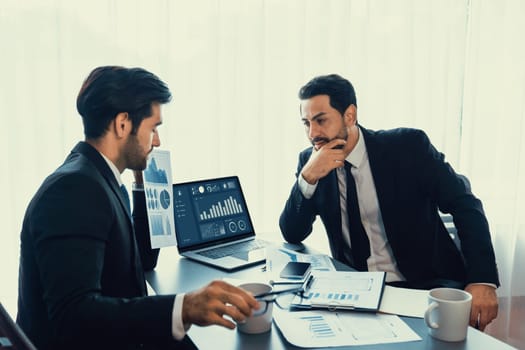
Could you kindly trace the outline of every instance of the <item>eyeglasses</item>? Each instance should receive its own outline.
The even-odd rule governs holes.
[[[313,281],[313,275],[310,275],[305,282],[299,282],[301,285],[297,287],[290,288],[278,290],[274,290],[267,292],[258,294],[254,296],[256,300],[266,302],[266,303],[275,302],[278,307],[282,309],[289,309],[293,299],[297,296],[304,298],[304,294],[310,287]],[[288,284],[296,284],[296,282],[291,282]],[[279,283],[270,283],[273,285]]]

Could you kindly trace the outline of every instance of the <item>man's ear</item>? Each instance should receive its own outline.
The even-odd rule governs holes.
[[[351,104],[346,110],[344,114],[344,117],[345,125],[350,126],[356,125],[357,123],[357,109],[355,105],[353,104]]]
[[[114,120],[113,125],[116,134],[119,138],[123,138],[124,137],[131,132],[131,121],[127,112],[120,112],[122,113],[118,113]]]

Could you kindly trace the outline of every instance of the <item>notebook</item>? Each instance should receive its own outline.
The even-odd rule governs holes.
[[[256,238],[252,223],[238,177],[232,176],[219,178],[173,184],[174,212],[174,219],[177,244],[179,254],[191,259],[226,270],[234,270],[265,262],[266,258],[266,252],[265,247],[270,243]]]

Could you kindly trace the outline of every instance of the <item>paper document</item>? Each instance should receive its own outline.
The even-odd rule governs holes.
[[[147,166],[143,173],[147,212],[150,237],[152,248],[157,248],[176,245],[175,227],[174,222],[172,179],[170,157],[170,151],[154,149],[149,156]]]
[[[267,272],[276,271],[280,272],[287,262],[293,261],[298,262],[309,262],[312,266],[312,271],[336,271],[335,267],[329,256],[322,254],[305,254],[284,248],[271,247],[273,248],[267,248]]]
[[[385,313],[414,317],[423,318],[428,305],[428,290],[419,290],[403,288],[399,288],[390,286],[385,286],[382,300],[379,311]]]
[[[288,342],[299,347],[309,348],[342,346],[393,343],[422,340],[421,338],[397,316],[393,315],[362,313],[321,311],[307,311],[289,312],[274,308],[274,318],[275,322]]]
[[[331,310],[342,309],[348,309],[362,311],[377,311],[380,305],[385,279],[385,272],[334,271],[336,272],[313,272],[313,282],[303,296],[296,296],[291,303],[292,307],[301,308],[326,308]]]
[[[330,257],[324,254],[306,254],[296,253],[295,260],[290,260],[292,261],[303,262],[307,262],[311,263],[312,267],[312,271],[335,271],[335,268],[332,261],[331,261]]]

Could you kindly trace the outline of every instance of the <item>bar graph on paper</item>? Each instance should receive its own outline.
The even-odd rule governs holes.
[[[292,302],[292,307],[305,308],[326,308],[331,310],[340,308],[343,309],[358,309],[372,311],[377,311],[381,298],[384,282],[385,273],[376,271],[366,272],[344,271],[313,271],[313,282],[308,290],[302,297],[296,296]]]
[[[171,235],[171,227],[168,216],[157,214],[151,214],[149,218],[151,229],[150,234],[153,236]]]
[[[307,326],[309,333],[312,338],[329,338],[337,336],[334,331],[322,315],[310,315],[306,316],[300,317],[300,320],[308,324]]]
[[[368,292],[373,281],[369,278],[355,278],[350,283],[344,279],[330,278],[321,278],[314,278],[314,282],[305,298],[311,305],[338,305],[343,306],[347,305],[351,306],[359,304],[361,296]]]
[[[361,294],[353,293],[346,293],[324,292],[311,292],[306,295],[307,300],[309,298],[314,305],[317,301],[321,301],[327,304],[333,301],[337,301],[358,302]]]
[[[303,311],[297,312],[281,311],[277,307],[274,311],[274,320],[288,342],[296,346],[308,348],[373,344],[392,343],[420,340],[422,339],[397,316],[380,314],[324,311]]]
[[[351,321],[343,317],[341,318],[338,313],[334,313],[331,317],[326,317],[322,314],[318,313],[316,314],[307,314],[298,318],[298,321],[304,323],[303,329],[307,328],[309,336],[314,339],[319,339],[336,338],[338,333],[345,329],[345,333],[352,337],[356,341],[364,341],[375,338],[391,339],[396,337],[396,333],[388,327],[388,323],[382,322],[374,318],[361,317],[359,324],[356,324],[355,320]]]

